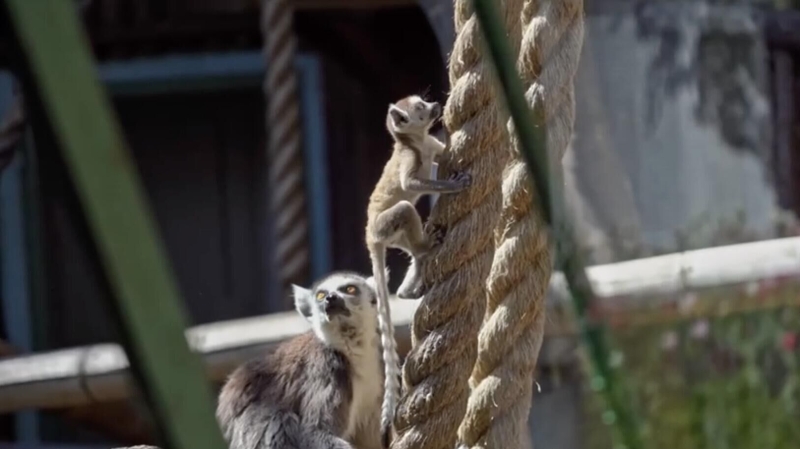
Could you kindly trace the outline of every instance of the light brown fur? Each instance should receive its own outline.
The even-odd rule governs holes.
[[[420,217],[415,208],[416,203],[422,195],[437,193],[455,193],[467,188],[471,182],[471,177],[465,173],[458,173],[448,180],[432,180],[430,174],[434,162],[446,149],[444,144],[429,134],[429,130],[439,114],[431,118],[431,109],[436,108],[441,111],[437,103],[427,103],[415,95],[402,99],[390,107],[386,120],[386,126],[394,140],[392,153],[384,168],[383,172],[370,197],[367,213],[366,242],[371,254],[379,249],[398,248],[412,256],[412,271],[418,259],[422,257],[443,237],[439,230],[429,237],[425,235]],[[392,106],[408,114],[409,123],[399,130],[392,116]],[[398,297],[403,298],[413,297],[411,281],[409,272],[398,292]],[[427,109],[414,110],[416,104],[424,104]]]
[[[419,261],[443,236],[441,230],[425,235],[421,219],[415,208],[416,203],[423,194],[460,192],[471,184],[471,177],[465,173],[459,173],[447,180],[434,180],[430,175],[435,158],[444,152],[445,145],[429,134],[430,127],[440,117],[442,110],[438,103],[427,102],[417,96],[409,96],[389,106],[386,121],[387,128],[394,140],[393,152],[370,198],[367,213],[366,244],[370,254],[377,289],[379,328],[382,340],[385,385],[381,419],[383,446],[387,447],[392,432],[391,428],[398,395],[400,370],[388,301],[388,288],[385,276],[385,253],[388,248],[400,249],[411,256],[412,260],[404,280],[397,293],[399,298],[410,298],[418,296],[421,286],[418,267]]]

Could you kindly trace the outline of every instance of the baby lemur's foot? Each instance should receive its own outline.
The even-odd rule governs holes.
[[[426,290],[422,281],[421,281],[414,285],[410,290],[408,293],[408,298],[412,298],[415,299],[420,298],[425,295]]]
[[[442,244],[446,235],[446,227],[439,225],[435,225],[428,222],[426,225],[426,232],[428,236],[431,248],[437,247]]]
[[[401,299],[417,299],[421,296],[419,293],[421,290],[421,279],[418,277],[409,283],[404,283],[397,289],[396,296]]]

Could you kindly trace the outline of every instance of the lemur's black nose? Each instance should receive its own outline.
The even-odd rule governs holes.
[[[335,293],[329,292],[325,298],[324,307],[325,312],[329,315],[342,315],[349,316],[349,312],[342,297]]]

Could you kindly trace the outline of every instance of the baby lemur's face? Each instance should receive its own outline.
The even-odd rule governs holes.
[[[394,104],[391,104],[388,111],[387,120],[391,130],[397,133],[426,133],[438,118],[439,119],[442,113],[442,107],[436,102],[427,102],[418,96],[414,95],[402,99]]]
[[[370,323],[377,319],[376,293],[373,278],[365,278],[356,274],[341,272],[330,275],[320,280],[309,289],[293,285],[295,306],[299,313],[311,322],[324,323],[338,322],[365,323]]]

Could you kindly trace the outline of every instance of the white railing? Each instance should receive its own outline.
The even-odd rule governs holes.
[[[602,298],[625,297],[639,297],[646,301],[648,295],[668,293],[707,287],[750,282],[770,278],[800,275],[800,237],[795,237],[691,251],[612,264],[589,267],[587,273],[597,296]],[[128,361],[122,348],[114,343],[90,346],[16,357],[0,361],[0,414],[28,408],[61,408],[99,402],[125,399],[130,396]],[[309,325],[293,311],[196,326],[186,331],[189,346],[203,357],[208,374],[214,381],[221,381],[235,366],[284,340],[307,330]],[[419,301],[394,299],[391,304],[401,353],[409,349],[409,327]],[[567,301],[563,275],[555,272],[551,284],[550,304]]]

